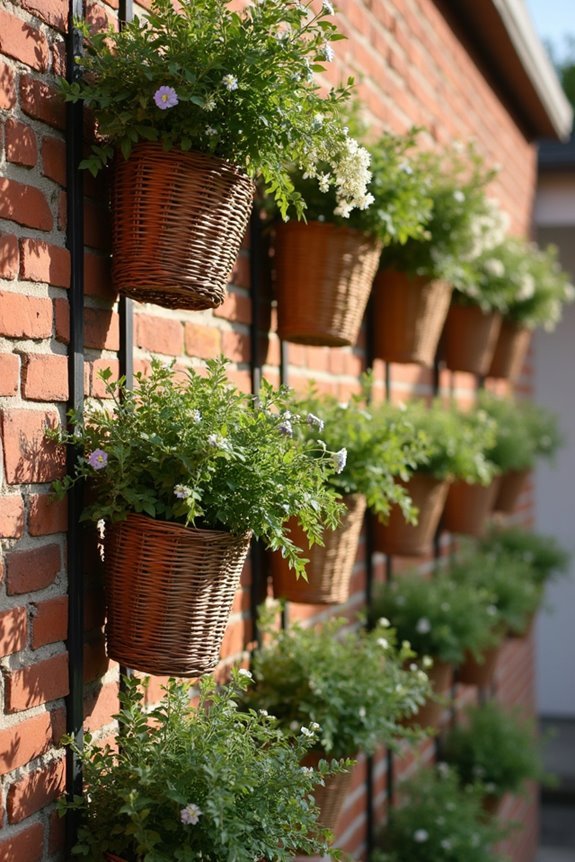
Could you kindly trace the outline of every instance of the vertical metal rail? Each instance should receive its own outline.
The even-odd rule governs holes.
[[[366,759],[366,855],[368,862],[372,858],[375,842],[375,822],[374,757],[369,755]],[[373,601],[373,582],[374,578],[373,561],[374,543],[372,518],[368,516],[365,520],[365,532],[366,550],[365,554],[366,566],[366,580],[365,601],[369,619],[369,614]],[[366,367],[371,368],[373,364],[374,350],[374,332],[373,299],[369,300],[366,312]]]
[[[118,309],[119,315],[120,344],[118,357],[119,363],[120,375],[125,377],[127,387],[131,388],[133,382],[133,301],[126,297],[120,297]],[[118,20],[120,28],[126,23],[133,19],[133,5],[132,0],[119,0]]]
[[[285,341],[280,340],[280,355],[279,376],[281,385],[288,385],[288,346]],[[280,624],[282,629],[287,629],[289,625],[289,612],[288,603],[285,601],[281,613]]]
[[[388,811],[393,805],[395,789],[394,782],[394,759],[392,750],[388,749],[386,753],[387,758],[386,781],[386,788],[388,807]],[[391,362],[385,362],[385,398],[388,403],[391,398]],[[386,554],[385,561],[385,570],[386,582],[390,582],[393,578],[393,558],[391,554]]]
[[[77,411],[82,411],[84,398],[84,328],[83,324],[84,280],[83,187],[82,174],[78,167],[82,157],[83,131],[83,104],[67,104],[66,117],[66,170],[67,192],[67,244],[71,261],[71,279],[69,295],[70,311],[70,336],[68,354],[69,406]],[[69,527],[67,542],[68,597],[69,601],[67,647],[69,659],[69,692],[66,705],[66,719],[67,731],[80,749],[83,742],[83,687],[84,619],[83,532],[78,525],[83,503],[82,488],[79,483],[71,489],[68,499]],[[74,23],[83,17],[83,0],[70,0],[68,10],[68,37],[66,43],[66,74],[68,81],[74,81],[79,73],[74,58],[83,52],[82,37]],[[82,794],[83,781],[81,762],[76,754],[68,749],[66,756],[66,790],[69,797]],[[68,853],[77,840],[78,814],[70,811],[66,819],[66,845]],[[67,468],[70,473],[79,454],[78,447],[69,446],[67,453]]]

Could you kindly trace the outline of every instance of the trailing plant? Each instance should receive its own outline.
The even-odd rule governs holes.
[[[380,588],[374,599],[370,619],[374,625],[380,617],[388,618],[400,641],[408,641],[417,655],[456,666],[462,663],[467,652],[478,658],[502,638],[493,606],[491,594],[484,589],[473,584],[453,579],[448,571],[435,571],[431,578],[427,578],[418,573],[404,573]]]
[[[561,574],[567,573],[570,561],[570,554],[562,548],[554,536],[533,533],[519,527],[492,528],[479,542],[480,551],[492,557],[502,556],[519,560],[527,566],[531,577],[537,584],[541,586]]]
[[[468,709],[463,722],[450,729],[442,749],[442,757],[455,771],[463,785],[478,784],[486,795],[500,797],[509,792],[516,793],[527,780],[541,780],[544,776],[533,723],[525,719],[517,709],[507,710],[492,701],[482,705]]]
[[[331,756],[346,757],[360,751],[370,754],[382,743],[392,744],[397,737],[413,735],[400,725],[401,718],[415,713],[430,693],[429,681],[425,673],[417,667],[405,669],[404,664],[414,655],[408,644],[396,645],[395,635],[385,620],[371,631],[352,627],[346,619],[333,619],[321,625],[305,628],[297,624],[284,631],[273,626],[273,610],[262,616],[264,644],[253,653],[253,672],[256,686],[245,693],[244,705],[257,709],[263,709],[276,716],[282,729],[317,727],[316,748]]]
[[[492,847],[507,833],[495,820],[487,821],[483,814],[481,804],[481,793],[478,788],[468,787],[462,791],[455,773],[445,766],[440,770],[429,768],[419,770],[416,776],[400,786],[401,805],[391,810],[388,823],[382,832],[379,842],[380,847],[375,856],[376,862],[462,862],[506,862]]]
[[[327,165],[322,175],[322,186],[333,187],[340,208],[368,207],[369,155],[347,132],[343,111],[353,84],[352,79],[323,96],[315,76],[334,58],[332,43],[344,38],[330,19],[335,8],[326,0],[318,8],[298,0],[269,0],[249,3],[237,12],[227,0],[182,0],[176,11],[170,0],[154,0],[146,17],[137,16],[118,31],[111,27],[94,33],[86,23],[76,22],[84,37],[85,54],[76,58],[79,78],[72,83],[60,80],[60,92],[68,102],[83,100],[96,116],[99,138],[83,165],[94,174],[108,162],[116,150],[126,159],[138,141],[158,141],[167,150],[175,148],[213,154],[243,168],[251,177],[262,180],[268,193],[274,197],[284,219],[291,205],[300,217],[305,205],[290,179],[289,170],[294,164],[313,174],[318,164]]]
[[[211,677],[204,677],[199,684],[199,704],[193,708],[190,685],[172,679],[166,684],[162,701],[149,712],[145,705],[145,682],[132,677],[125,679],[114,745],[103,744],[87,732],[81,748],[69,736],[64,739],[83,766],[85,796],[61,804],[61,813],[73,810],[80,815],[80,826],[73,854],[92,862],[102,862],[106,851],[132,862],[191,862],[200,858],[209,862],[251,862],[255,859],[288,860],[298,852],[336,855],[329,847],[330,833],[318,826],[312,791],[328,775],[344,767],[322,761],[316,770],[302,769],[299,762],[314,741],[314,731],[287,734],[273,718],[254,711],[240,712],[235,701],[249,686],[249,671],[233,671],[231,682],[219,689]]]
[[[113,380],[109,368],[101,373],[108,398],[87,403],[84,416],[71,412],[72,432],[58,435],[62,441],[81,446],[85,454],[77,459],[74,475],[55,485],[56,492],[63,494],[80,478],[89,479],[90,501],[83,514],[83,519],[114,521],[125,519],[130,512],[143,513],[150,517],[208,529],[223,529],[239,535],[251,530],[272,550],[281,549],[297,573],[304,573],[304,562],[290,539],[286,521],[295,516],[312,544],[321,541],[323,526],[336,527],[340,508],[328,479],[344,466],[345,452],[330,453],[319,438],[303,442],[287,434],[285,426],[289,395],[286,389],[275,390],[264,380],[258,399],[237,390],[226,379],[226,361],[222,358],[208,361],[205,375],[191,369],[180,373],[154,359],[149,375],[136,374],[135,389],[128,389],[124,379]]]

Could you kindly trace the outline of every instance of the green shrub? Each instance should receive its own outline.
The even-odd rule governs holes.
[[[555,577],[568,571],[570,559],[570,554],[563,548],[559,544],[553,536],[533,533],[519,527],[499,527],[491,530],[484,538],[480,540],[479,547],[482,552],[492,556],[504,556],[517,559],[527,566],[535,583],[541,586]]]

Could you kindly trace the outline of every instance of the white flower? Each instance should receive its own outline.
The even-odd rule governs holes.
[[[322,5],[324,11],[329,15],[333,15],[334,13],[334,8],[330,0],[323,0]]]
[[[505,274],[505,268],[503,262],[498,259],[494,258],[490,258],[484,261],[483,267],[486,273],[491,276],[497,278],[502,278]]]
[[[227,74],[223,76],[222,81],[223,86],[230,92],[235,91],[238,87],[238,81],[237,77],[231,74]]]
[[[347,459],[347,448],[342,448],[337,452],[332,455],[332,459],[334,466],[335,471],[338,475],[343,471],[346,465]]]
[[[323,173],[318,176],[318,182],[319,190],[324,194],[328,192],[330,187],[330,175],[326,173]]]
[[[311,412],[307,414],[306,420],[307,424],[311,427],[317,428],[318,431],[322,431],[324,427],[324,421]]]
[[[358,714],[361,719],[364,719],[366,716],[366,709],[364,706],[360,706],[358,710]]]
[[[418,665],[412,662],[409,666],[409,670],[412,672],[416,672],[419,670]]]
[[[305,726],[301,726],[300,731],[300,733],[307,737],[313,737],[314,735],[313,731],[308,728]]]
[[[413,840],[417,843],[425,843],[429,838],[429,833],[424,829],[417,829],[413,834]]]
[[[385,617],[381,617],[378,621],[378,624],[383,627],[386,628],[390,627],[391,624],[389,619]]]
[[[423,617],[418,620],[416,625],[416,629],[417,633],[422,634],[426,634],[430,632],[432,628],[430,621],[427,618]]]
[[[253,675],[249,670],[244,668],[241,668],[238,670],[238,674],[249,679],[253,679]]]
[[[180,821],[185,825],[196,825],[198,822],[202,812],[198,806],[194,803],[190,803],[180,811]]]
[[[208,136],[214,136],[219,133],[218,132],[216,128],[212,126],[207,126],[205,131]]]
[[[422,665],[424,669],[430,669],[433,665],[434,664],[433,660],[430,656],[426,655],[422,657]]]
[[[331,45],[326,43],[323,48],[323,56],[327,62],[332,62],[335,57],[335,52]]]
[[[265,717],[267,717],[269,714],[267,710],[265,709],[259,709],[259,714]]]
[[[292,731],[294,731],[298,729],[299,727],[299,722],[298,722],[295,720],[293,720],[290,724],[289,726]]]
[[[190,497],[192,493],[192,489],[187,486],[180,484],[174,486],[174,495],[179,499],[186,499]]]
[[[201,412],[197,409],[195,409],[191,411],[191,416],[192,420],[196,423],[200,423],[202,418]]]
[[[449,765],[444,761],[438,763],[436,768],[439,775],[443,778],[448,777],[451,771]],[[444,818],[437,818],[437,822],[440,826],[440,819],[444,823]]]
[[[447,850],[451,850],[453,846],[453,842],[449,839],[442,839],[440,843],[442,849]]]
[[[303,766],[299,769],[303,772],[308,774],[313,772],[313,767]]]
[[[207,97],[204,103],[203,108],[206,112],[210,112],[216,109],[216,101],[213,95]]]
[[[385,638],[382,637],[377,639],[377,644],[383,649],[387,649],[389,646],[389,641]]]
[[[320,725],[316,722],[315,721],[310,723],[310,728],[315,731],[319,730],[320,729]]]
[[[463,203],[465,200],[465,195],[463,191],[459,189],[458,189],[453,192],[453,197],[455,201],[459,203]]]
[[[321,128],[324,122],[324,115],[320,113],[315,113],[312,119],[312,129],[317,130]]]

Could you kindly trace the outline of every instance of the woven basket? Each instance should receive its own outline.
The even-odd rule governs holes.
[[[120,857],[114,854],[110,853],[105,853],[104,859],[105,857],[106,862],[126,862],[123,857]]]
[[[278,551],[271,555],[271,566],[274,595],[295,603],[318,604],[329,604],[346,602],[349,596],[349,587],[359,541],[366,505],[365,498],[360,495],[350,495],[343,498],[347,508],[340,526],[335,530],[325,530],[323,536],[325,546],[314,545],[310,550],[306,537],[295,521],[290,526],[291,538],[304,552],[305,557],[309,559],[306,569],[308,580],[297,578],[284,559]]]
[[[452,301],[447,317],[443,334],[443,351],[446,367],[453,371],[462,371],[480,375],[486,375],[492,361],[502,321],[501,315],[497,312],[485,313],[477,306],[466,306]]]
[[[446,708],[444,704],[438,702],[432,699],[427,699],[416,714],[403,722],[407,726],[431,727],[436,728],[440,725],[442,718]],[[426,671],[431,683],[434,694],[444,697],[448,695],[451,687],[453,674],[453,669],[451,665],[440,661],[438,661],[433,664],[432,668]]]
[[[488,376],[513,380],[521,374],[532,337],[531,330],[517,325],[508,321],[503,320],[492,361],[488,371]]]
[[[487,519],[491,512],[499,489],[500,477],[496,476],[488,486],[457,481],[451,485],[448,492],[443,515],[443,525],[446,530],[457,533],[479,537],[483,535]]]
[[[327,223],[291,221],[277,226],[275,246],[275,272],[278,307],[278,333],[280,338],[290,342],[322,346],[339,346],[352,345],[356,342],[381,252],[381,243],[356,230]]]
[[[136,146],[128,159],[116,158],[114,181],[114,208],[113,281],[119,292],[142,302],[151,302],[171,308],[198,310],[220,306],[224,299],[226,286],[237,256],[250,214],[254,190],[253,182],[238,168],[214,156],[194,152],[166,151],[158,143],[141,143]]]
[[[498,493],[494,505],[494,511],[506,514],[512,514],[524,489],[531,472],[528,468],[524,470],[512,470],[508,471],[502,475]]]
[[[467,653],[463,664],[459,667],[457,676],[458,682],[468,685],[474,685],[480,688],[486,688],[490,686],[493,681],[499,656],[501,651],[501,643],[485,651],[482,657],[484,661],[480,662],[470,653]]]
[[[440,336],[448,312],[452,289],[447,283],[393,270],[382,269],[376,276],[374,294],[374,356],[387,361],[403,363],[418,363],[425,366],[432,366]]]
[[[428,553],[440,520],[449,488],[449,482],[436,479],[432,476],[422,473],[416,473],[406,482],[399,481],[405,488],[419,512],[417,525],[407,524],[399,506],[393,506],[387,524],[382,523],[374,517],[374,544],[375,550],[383,553],[401,556],[420,556]]]
[[[142,515],[130,514],[127,519],[112,526],[106,539],[105,554],[105,577],[107,612],[106,634],[108,655],[122,664],[151,674],[195,677],[211,671],[219,661],[221,643],[250,542],[250,534],[237,537],[223,531],[199,530],[181,525],[157,521]]]
[[[317,823],[335,833],[338,819],[346,799],[350,791],[353,777],[352,770],[344,773],[339,773],[326,777],[324,785],[317,785],[314,791],[314,797],[320,811]],[[302,765],[316,768],[321,759],[331,759],[327,754],[311,750],[302,761]]]

